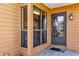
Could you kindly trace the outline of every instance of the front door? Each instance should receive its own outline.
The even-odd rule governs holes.
[[[51,43],[55,45],[61,45],[65,46],[66,44],[66,12],[64,12],[60,13],[52,14],[52,25],[51,23],[52,27],[52,37],[51,35],[52,39]]]

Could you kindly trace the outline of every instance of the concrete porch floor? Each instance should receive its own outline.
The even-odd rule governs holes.
[[[48,49],[46,49],[37,55],[38,56],[79,56],[79,52],[67,51],[67,50],[64,52],[63,52],[52,50],[51,51],[49,47]]]

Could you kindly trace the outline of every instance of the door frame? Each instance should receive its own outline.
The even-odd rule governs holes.
[[[52,14],[51,15],[51,46],[52,44],[52,38],[53,40],[52,32],[54,31],[52,31],[53,19],[52,20],[53,15],[60,14],[64,14],[65,16],[65,48],[67,48],[67,12],[60,12]]]

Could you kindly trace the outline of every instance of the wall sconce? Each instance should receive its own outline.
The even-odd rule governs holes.
[[[73,20],[73,16],[71,12],[69,15],[69,19],[72,20]]]

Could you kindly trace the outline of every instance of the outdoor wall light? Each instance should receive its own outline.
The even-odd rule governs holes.
[[[69,19],[72,20],[73,20],[73,16],[71,12],[69,15]]]

